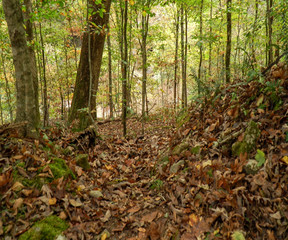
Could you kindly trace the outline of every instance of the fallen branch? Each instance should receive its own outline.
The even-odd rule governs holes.
[[[269,64],[268,67],[261,72],[261,73],[264,77],[265,75],[273,66],[279,62],[281,58],[288,54],[288,51],[287,51],[282,54],[283,55],[278,56],[276,60]]]

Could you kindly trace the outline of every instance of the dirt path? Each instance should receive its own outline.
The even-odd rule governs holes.
[[[166,239],[170,238],[163,236],[165,229],[168,235],[167,228],[172,228],[172,225],[167,223],[168,216],[171,214],[168,208],[166,196],[163,191],[164,187],[163,181],[156,178],[156,173],[155,162],[158,158],[160,153],[167,149],[170,137],[173,133],[172,127],[165,125],[158,119],[153,120],[146,124],[146,131],[145,136],[141,136],[141,123],[135,119],[128,120],[128,135],[127,139],[122,138],[122,128],[120,122],[111,122],[100,125],[98,130],[101,135],[106,136],[105,142],[103,141],[93,149],[93,156],[91,162],[93,169],[86,175],[84,172],[82,177],[86,192],[98,190],[104,195],[99,198],[87,198],[87,202],[83,202],[87,209],[85,213],[89,216],[89,221],[83,219],[77,224],[66,232],[67,237],[73,239],[80,239],[85,236],[85,238],[89,239],[96,235],[103,236],[103,229],[107,229],[107,234],[112,236],[108,239],[145,239],[160,239],[160,235]],[[79,179],[78,184],[82,181]]]

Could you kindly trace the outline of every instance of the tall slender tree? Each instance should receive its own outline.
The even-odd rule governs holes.
[[[226,47],[225,64],[226,82],[229,83],[231,78],[230,62],[231,56],[231,48],[232,40],[231,42],[232,36],[232,15],[231,10],[232,0],[227,0],[227,10],[226,8],[227,14],[226,12],[227,20],[227,38]]]
[[[178,70],[178,55],[179,37],[179,10],[176,4],[177,11],[176,9],[175,24],[175,47],[174,68],[174,81],[173,92],[174,104],[174,108],[176,111],[177,103],[177,88],[178,76],[177,78]]]
[[[122,15],[123,31],[123,35],[122,33],[123,39],[123,45],[122,62],[121,66],[122,78],[122,117],[123,131],[123,135],[126,136],[127,132],[127,81],[128,73],[127,75],[128,63],[128,52],[127,33],[128,13],[128,1],[125,1],[124,11]]]

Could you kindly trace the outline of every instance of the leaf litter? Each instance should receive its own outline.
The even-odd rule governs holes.
[[[109,121],[98,125],[97,134],[91,129],[78,133],[72,133],[69,129],[54,127],[42,132],[43,140],[18,139],[14,130],[12,135],[3,130],[0,139],[0,196],[1,200],[0,237],[4,239],[16,239],[31,228],[37,222],[51,215],[55,215],[68,222],[70,227],[62,234],[67,239],[165,239],[288,239],[288,160],[287,125],[288,93],[287,80],[272,73],[284,67],[279,65],[268,74],[265,81],[261,83],[254,81],[246,83],[238,82],[225,86],[207,98],[199,98],[199,103],[192,104],[186,116],[182,117],[178,113],[178,122],[174,121],[171,112],[164,110],[155,115],[150,116],[150,120],[145,123],[145,136],[141,135],[141,124],[137,118],[128,119],[128,135],[126,139],[122,137],[120,121]],[[252,119],[258,125],[260,135],[251,151],[233,155],[232,144],[245,141],[245,130]],[[67,174],[55,179],[50,167],[55,158],[62,158],[75,175]],[[84,170],[75,163],[78,154],[87,154],[90,170]],[[252,160],[256,161],[253,171],[247,166]],[[278,88],[268,89],[279,80]]]

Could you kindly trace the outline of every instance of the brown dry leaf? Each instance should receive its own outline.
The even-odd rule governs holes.
[[[217,124],[218,123],[213,123],[215,124],[211,124],[208,130],[210,132],[214,131]]]
[[[19,209],[22,205],[24,200],[22,199],[24,198],[20,198],[16,199],[13,205],[13,209],[14,211],[13,215],[17,215],[18,211],[18,207]]]
[[[61,213],[60,211],[59,217],[60,219],[65,220],[67,217],[66,213],[63,211]]]
[[[49,201],[49,205],[55,205],[57,203],[57,199],[55,198],[50,198]]]
[[[183,133],[184,136],[187,136],[191,130],[192,129],[187,128],[189,129],[186,129]]]
[[[24,156],[22,155],[17,155],[12,157],[14,158],[12,159],[19,160],[24,158]]]
[[[147,232],[147,237],[150,237],[151,240],[159,240],[161,236],[161,234],[158,224],[154,222],[152,222],[149,227],[148,231]]]
[[[3,230],[3,223],[1,219],[0,220],[0,236],[3,235],[4,231]]]
[[[0,176],[0,187],[4,187],[5,186],[10,182],[11,178],[11,171],[7,171],[1,175]]]
[[[107,210],[104,217],[99,219],[103,222],[106,222],[110,219],[111,215],[111,211],[109,210]]]
[[[141,221],[145,222],[149,222],[150,223],[156,218],[159,212],[158,211],[154,211],[154,212],[148,214],[142,217]]]
[[[75,207],[79,207],[83,205],[81,201],[79,199],[75,200],[73,199],[69,199],[70,204]]]
[[[187,233],[185,233],[181,236],[181,240],[190,240],[195,239],[195,235],[191,233],[185,232]]]
[[[19,191],[23,189],[24,188],[23,184],[22,184],[19,182],[15,182],[11,188],[13,191]]]
[[[141,207],[137,205],[135,206],[134,207],[129,209],[127,212],[130,213],[134,213],[138,212],[141,208]]]
[[[274,218],[275,219],[280,220],[281,219],[281,215],[279,211],[275,212],[277,213],[271,214],[270,213],[270,217]]]
[[[30,189],[23,189],[21,192],[27,197],[34,191]]]

